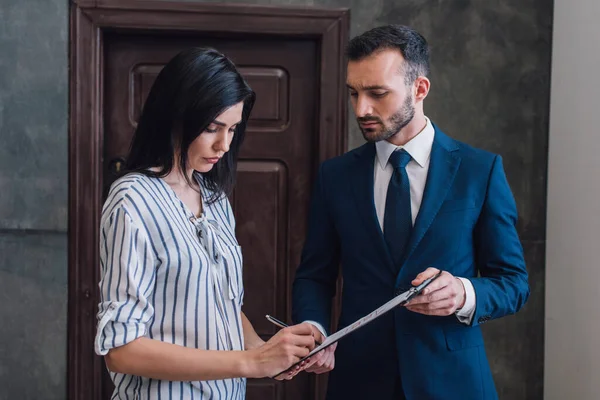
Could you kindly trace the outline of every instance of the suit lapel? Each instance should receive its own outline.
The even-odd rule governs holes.
[[[436,127],[434,140],[431,153],[429,169],[422,202],[408,245],[408,250],[404,258],[405,262],[409,259],[425,235],[445,200],[449,190],[453,182],[460,163],[460,158],[453,152],[458,149],[455,142],[446,136],[440,131]],[[407,272],[405,268],[401,268],[399,275]]]
[[[356,152],[357,161],[354,175],[356,179],[352,185],[354,198],[355,199],[358,211],[365,226],[367,235],[373,243],[378,253],[382,254],[392,272],[396,273],[391,256],[385,242],[381,228],[376,213],[374,201],[374,167],[376,151],[374,143],[368,143]]]

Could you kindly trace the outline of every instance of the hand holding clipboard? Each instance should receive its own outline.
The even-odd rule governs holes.
[[[291,367],[292,368],[308,358],[330,346],[349,334],[362,327],[398,306],[402,306],[407,304],[409,300],[418,295],[433,281],[441,275],[442,271],[440,271],[435,275],[423,281],[420,285],[413,287],[394,298],[362,318],[356,321],[352,324],[333,334],[327,337],[324,342],[313,349],[308,356],[302,359]],[[281,327],[287,327],[287,325],[273,317],[267,316],[269,321]],[[275,377],[289,370],[289,369],[274,376]]]

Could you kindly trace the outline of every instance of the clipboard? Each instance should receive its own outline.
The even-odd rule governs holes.
[[[398,306],[403,306],[407,304],[409,300],[418,295],[432,282],[441,275],[442,271],[439,271],[437,274],[421,283],[420,285],[412,287],[408,290],[395,297],[370,313],[344,328],[329,336],[323,342],[323,343],[316,347],[305,357],[300,360],[289,368],[272,377],[274,378],[290,370],[303,361],[337,342],[344,337],[359,329]]]

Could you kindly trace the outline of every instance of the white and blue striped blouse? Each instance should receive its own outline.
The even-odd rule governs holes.
[[[243,350],[244,346],[241,312],[243,299],[242,254],[235,236],[235,223],[232,209],[226,197],[208,206],[205,201],[212,194],[203,186],[201,174],[194,174],[200,185],[203,201],[203,215],[197,219],[165,181],[140,174],[128,174],[113,184],[102,211],[100,249],[101,270],[99,320],[95,346],[96,354],[105,355],[111,349],[128,343],[139,337],[146,337],[191,348],[215,350]],[[212,381],[182,382],[164,381],[110,372],[116,388],[112,399],[244,399],[246,380],[241,378]]]

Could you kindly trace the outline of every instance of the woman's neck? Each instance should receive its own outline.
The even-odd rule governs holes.
[[[178,165],[178,163],[176,163],[169,173],[161,178],[172,187],[183,188],[190,186],[190,182],[192,188],[196,189],[198,185],[193,178],[193,169],[190,169],[187,173],[187,180]],[[154,167],[150,169],[155,172],[158,172],[162,169],[159,167]]]

